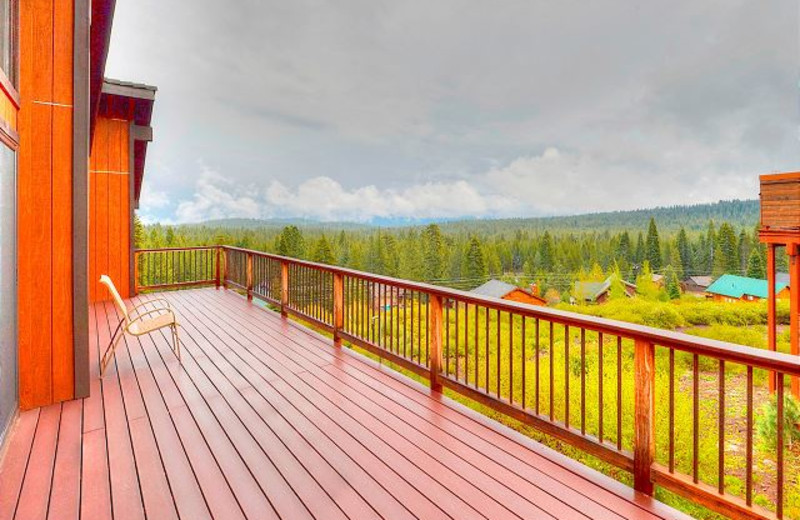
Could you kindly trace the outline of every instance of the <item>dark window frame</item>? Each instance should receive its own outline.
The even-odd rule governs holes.
[[[4,70],[0,67],[0,87],[8,93],[15,103],[19,104],[18,84],[19,76],[19,6],[19,0],[8,0],[10,26],[8,46],[10,59],[9,70]]]

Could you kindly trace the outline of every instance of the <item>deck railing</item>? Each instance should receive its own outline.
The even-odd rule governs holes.
[[[800,376],[800,361],[793,356],[632,324],[479,296],[467,292],[227,246],[137,251],[137,291],[212,284],[238,289],[249,298],[272,303],[285,315],[293,315],[333,334],[335,344],[350,343],[427,379],[436,392],[446,388],[542,432],[631,474],[634,489],[652,496],[657,485],[732,518],[784,518],[788,432],[784,431],[784,388],[789,378]],[[754,399],[771,377],[777,381],[777,418],[773,471],[754,460]],[[775,512],[755,504],[758,493],[768,496]]]

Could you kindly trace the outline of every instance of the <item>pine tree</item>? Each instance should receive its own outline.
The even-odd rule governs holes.
[[[720,227],[716,239],[717,241],[714,255],[713,274],[716,276],[727,273],[735,274],[741,272],[739,263],[737,237],[732,227],[729,223],[725,222]]]
[[[758,248],[754,248],[751,252],[748,262],[747,269],[747,276],[751,278],[766,279],[766,270],[762,260],[760,252]]]
[[[145,248],[146,232],[140,218],[135,213],[134,218],[134,245],[135,249],[141,249]]]
[[[487,273],[487,268],[483,249],[479,240],[475,235],[470,240],[466,255],[465,272],[465,276],[470,282],[474,286],[480,285],[486,281]]]
[[[693,272],[692,252],[687,233],[683,227],[681,227],[676,240],[676,245],[680,258],[682,270],[691,273]]]
[[[666,292],[670,299],[676,299],[680,298],[681,294],[679,280],[675,270],[670,264],[665,270],[664,278],[665,276],[665,288]]]
[[[656,271],[660,271],[662,264],[662,256],[658,232],[656,225],[655,220],[652,216],[650,219],[647,235],[646,244],[646,259],[649,263],[651,268]]]
[[[296,258],[302,258],[305,253],[305,241],[302,233],[298,227],[293,225],[283,227],[278,240],[278,255]]]
[[[540,248],[541,268],[548,272],[552,272],[555,264],[555,255],[553,239],[548,231],[545,231],[541,241]]]
[[[422,231],[422,252],[424,260],[423,276],[426,281],[435,281],[443,278],[446,264],[444,258],[443,239],[440,227],[436,224],[430,224]]]
[[[315,244],[312,256],[312,261],[325,264],[334,264],[335,260],[330,244],[324,234],[322,235]]]
[[[634,263],[640,266],[646,258],[645,245],[644,239],[641,232],[638,234],[636,247],[634,255]]]

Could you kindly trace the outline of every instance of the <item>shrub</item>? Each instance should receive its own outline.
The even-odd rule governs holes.
[[[778,418],[777,407],[777,396],[773,396],[768,403],[763,406],[757,418],[757,422],[756,426],[758,435],[761,441],[772,450],[776,447]],[[784,438],[786,443],[791,447],[794,442],[800,441],[800,430],[797,426],[800,422],[800,407],[795,399],[790,396],[786,396],[784,400]]]

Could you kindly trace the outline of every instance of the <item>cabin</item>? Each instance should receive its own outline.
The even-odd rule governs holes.
[[[743,453],[735,470],[726,461],[725,433],[732,407],[719,406],[713,443],[704,447],[718,465],[716,471],[699,473],[700,454],[674,448],[688,441],[669,428],[678,412],[697,425],[701,418],[699,385],[661,385],[655,373],[681,353],[720,369],[703,374],[704,382],[725,395],[726,366],[773,374],[780,404],[785,382],[800,376],[798,357],[541,306],[537,293],[497,282],[470,292],[223,245],[133,250],[132,221],[142,188],[148,148],[152,151],[155,86],[105,78],[115,0],[0,0],[0,519],[227,518],[243,519],[584,518],[683,519],[687,516],[654,498],[657,488],[734,518],[772,519],[792,516],[785,492],[796,477],[786,465],[784,428],[777,428],[769,480],[755,480],[763,454],[754,452],[753,395],[764,378],[747,379],[747,415],[736,420]],[[181,326],[173,335],[141,326],[149,304],[171,309]],[[524,426],[567,448],[560,453],[497,419]],[[577,452],[602,462],[608,475],[586,467],[566,455]],[[110,275],[121,293],[120,302],[96,283],[100,275]],[[402,303],[406,312],[383,312],[380,307]],[[694,407],[675,407],[690,391]],[[616,360],[617,371],[601,372],[606,360]],[[540,362],[552,376],[540,386]],[[692,429],[695,447],[707,432]],[[793,262],[792,280],[800,278],[800,264]],[[744,477],[726,489],[731,476]]]
[[[539,295],[534,286],[530,289],[521,288],[517,286],[496,279],[492,279],[481,285],[471,290],[470,292],[478,295],[523,303],[531,305],[542,306],[548,305],[546,300]]]
[[[713,277],[709,276],[690,276],[681,282],[681,290],[685,293],[701,296],[705,296],[706,290],[714,281]]]
[[[741,301],[750,302],[763,300],[768,297],[768,284],[767,280],[746,277],[728,274],[724,274],[711,284],[706,290],[708,297],[715,301],[722,302],[732,302]],[[788,299],[790,296],[790,289],[788,283],[784,282],[776,281],[775,290],[778,299]]]
[[[612,276],[601,282],[585,282],[579,281],[574,283],[571,299],[572,304],[580,303],[599,304],[605,303],[609,299],[612,280]],[[636,294],[636,285],[624,280],[622,281],[626,297],[634,297]]]

